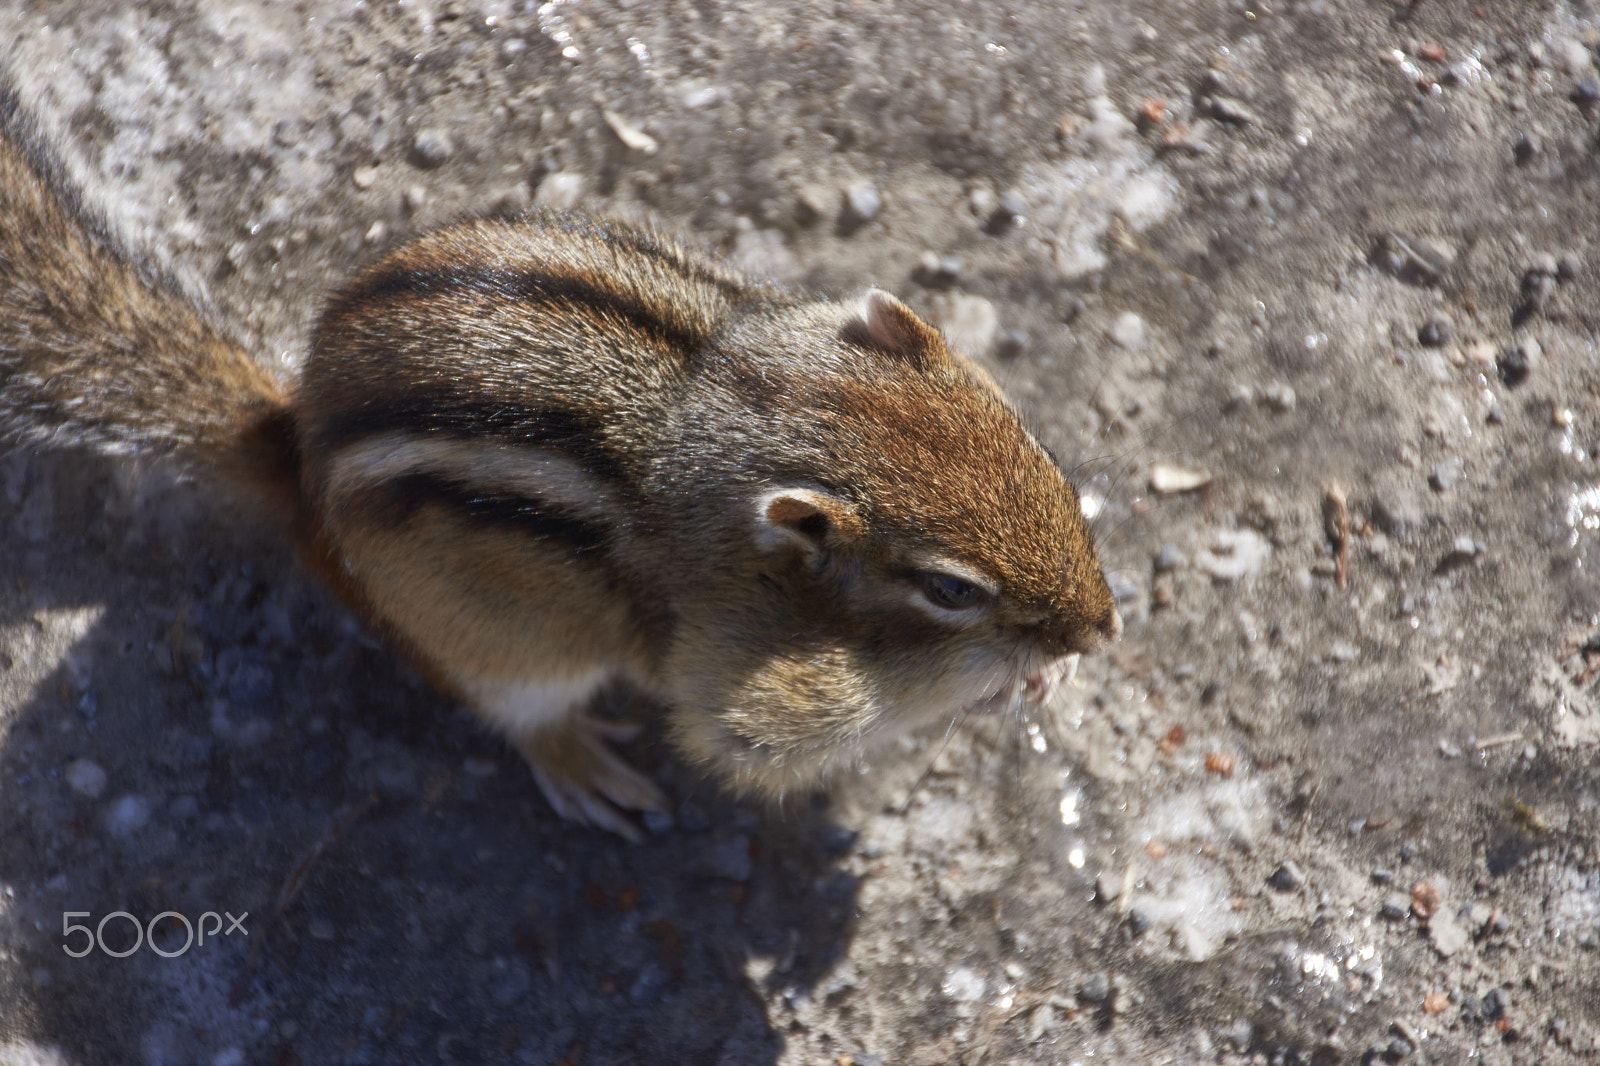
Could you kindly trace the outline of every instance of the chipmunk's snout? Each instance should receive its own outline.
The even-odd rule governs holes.
[[[1095,628],[1106,643],[1114,642],[1122,633],[1123,625],[1120,613],[1113,605]]]

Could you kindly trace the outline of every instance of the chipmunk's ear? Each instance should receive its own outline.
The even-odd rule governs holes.
[[[856,314],[845,327],[844,339],[852,343],[881,350],[907,359],[924,366],[949,358],[949,352],[943,337],[938,330],[921,319],[906,305],[888,292],[873,288],[862,297]]]
[[[797,544],[809,553],[838,548],[865,533],[865,524],[854,504],[833,495],[805,488],[794,487],[771,490],[757,499],[757,542],[768,551],[787,544]]]

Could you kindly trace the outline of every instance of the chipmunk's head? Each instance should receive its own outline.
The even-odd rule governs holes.
[[[677,710],[672,728],[681,747],[738,787],[771,795],[806,784],[857,758],[872,740],[939,717],[1009,705],[1025,693],[1046,690],[1067,657],[1095,650],[1116,637],[1122,626],[1074,489],[981,369],[948,349],[941,335],[891,296],[875,290],[841,314],[837,306],[776,312],[736,343],[740,352],[780,351],[754,370],[770,389],[765,412],[781,445],[768,450],[761,474],[735,500],[746,509],[745,546],[684,614],[666,672]]]

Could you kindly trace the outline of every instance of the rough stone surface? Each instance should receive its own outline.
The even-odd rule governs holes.
[[[362,264],[428,227],[526,201],[636,218],[836,292],[883,284],[926,313],[935,292],[911,276],[929,251],[1027,341],[994,372],[1080,486],[1127,600],[1121,645],[1085,662],[1045,707],[907,739],[823,798],[793,796],[771,811],[735,803],[675,760],[656,728],[625,749],[673,799],[638,846],[558,823],[518,760],[342,613],[255,518],[152,463],[37,452],[0,454],[0,1061],[67,1063],[1102,1063],[1356,1062],[1367,1049],[1417,1062],[1594,1064],[1600,1025],[1600,463],[1599,172],[1589,66],[1600,23],[1592,4],[1167,3],[870,4],[537,2],[104,4],[78,0],[4,0],[0,28],[13,76],[113,225],[192,287],[275,370],[293,367],[328,291]],[[1394,893],[1421,880],[1448,886],[1449,908],[1504,916],[1438,942]],[[1203,465],[1216,479],[1192,494],[1148,495],[1151,464]],[[879,202],[870,223],[841,226],[842,192],[868,175]],[[1349,502],[1349,539],[1335,544],[1322,510],[1331,481]],[[137,947],[131,927],[169,910],[206,929],[202,946],[170,915]],[[1471,475],[1436,493],[1428,476],[1452,458]],[[1288,855],[1306,875],[1298,892],[1268,883]],[[1231,403],[1283,387],[1295,403]],[[1149,608],[1152,558],[1172,559]],[[617,710],[651,719],[653,708],[619,693]],[[619,116],[656,151],[620,140]],[[1442,313],[1449,335],[1418,337]]]

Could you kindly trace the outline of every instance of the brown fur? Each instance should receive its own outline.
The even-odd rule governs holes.
[[[610,807],[649,804],[655,791],[607,754],[580,720],[582,696],[607,678],[627,679],[665,701],[679,747],[735,787],[772,795],[817,781],[896,730],[1034,685],[1061,656],[1091,650],[1117,635],[1119,620],[1072,487],[1012,411],[993,380],[896,299],[878,291],[848,303],[802,298],[750,283],[654,234],[565,214],[462,224],[428,235],[358,274],[328,303],[301,378],[286,394],[171,285],[137,267],[75,204],[6,96],[0,99],[0,423],[15,436],[170,452],[251,485],[276,485],[296,502],[311,564],[526,751],[558,810],[627,832]]]

